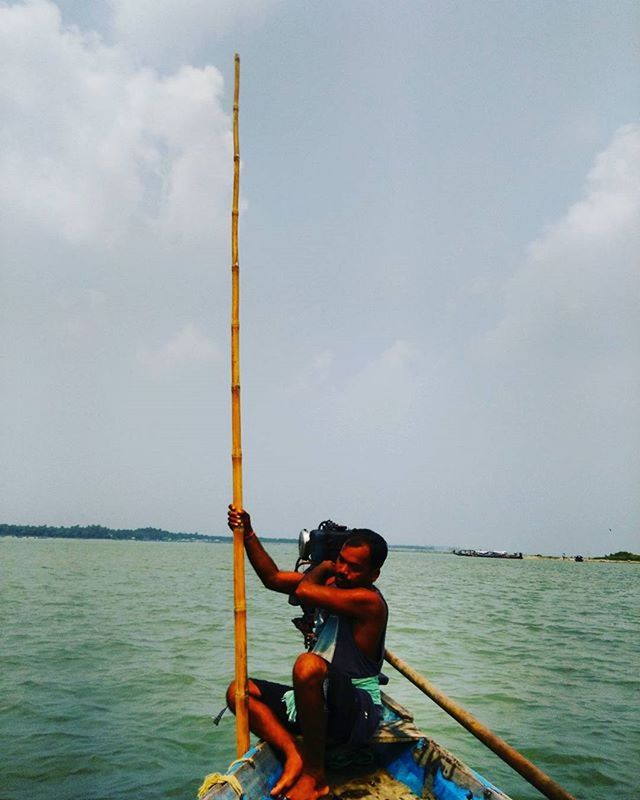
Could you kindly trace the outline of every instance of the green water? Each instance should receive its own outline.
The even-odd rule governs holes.
[[[124,800],[148,798],[192,798],[204,774],[223,769],[234,756],[233,721],[229,714],[216,729],[211,718],[222,707],[224,690],[233,671],[231,553],[230,545],[0,539],[0,800],[25,800],[40,796],[55,800]],[[577,797],[598,800],[637,798],[640,757],[639,669],[640,665],[640,570],[638,564],[605,564],[552,561],[491,561],[413,552],[392,552],[380,584],[391,606],[388,646],[527,756]],[[517,800],[532,800],[540,795],[390,668],[389,693],[413,709],[419,726]],[[251,674],[287,681],[291,663],[301,648],[299,636],[289,621],[294,614],[285,597],[268,593],[249,572],[247,576]],[[293,566],[295,551],[291,545],[273,545],[272,554],[283,567]]]

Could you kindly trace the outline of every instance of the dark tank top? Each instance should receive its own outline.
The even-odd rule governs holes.
[[[351,619],[342,615],[327,614],[316,627],[318,638],[311,652],[315,653],[331,663],[342,673],[351,679],[359,679],[377,676],[381,671],[384,659],[385,639],[387,621],[385,621],[376,657],[372,658],[363,653],[354,641]],[[384,602],[388,618],[388,607],[386,601],[377,588],[373,587]]]

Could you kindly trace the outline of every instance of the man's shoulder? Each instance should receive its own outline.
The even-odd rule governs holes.
[[[376,586],[372,584],[371,591],[376,595],[378,602],[379,602],[386,607],[387,603],[385,598],[380,589]]]
[[[362,587],[363,597],[366,597],[371,611],[373,611],[382,615],[386,615],[388,608],[387,602],[379,589],[374,585],[366,587]]]

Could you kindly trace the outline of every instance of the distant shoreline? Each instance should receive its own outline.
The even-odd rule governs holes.
[[[232,543],[233,539],[232,535],[216,535],[193,533],[173,532],[152,528],[124,529],[110,529],[100,525],[66,527],[62,526],[35,526],[0,524],[0,537],[43,539],[59,539],[129,541],[184,543]],[[390,544],[390,549],[395,550],[421,551],[441,553],[450,553],[452,548],[442,546]],[[298,538],[260,536],[260,539],[271,544],[288,544],[297,546]]]
[[[216,535],[193,533],[173,532],[152,528],[122,529],[112,529],[98,525],[65,527],[61,526],[39,526],[0,524],[0,537],[43,539],[60,539],[130,541],[184,543],[232,543],[233,537],[229,535]],[[390,550],[425,552],[439,554],[451,554],[455,548],[445,546],[409,544],[389,544]],[[584,557],[584,562],[611,563],[640,563],[640,555],[623,551],[608,556]],[[540,554],[523,554],[523,560],[553,560],[575,562],[575,556],[544,555]],[[261,540],[273,544],[282,544],[297,545],[298,538],[260,536]]]
[[[98,525],[65,527],[61,526],[33,526],[0,524],[0,537],[51,539],[73,539],[96,540],[131,541],[183,542],[196,543],[215,543],[232,542],[233,538],[229,535],[216,535],[193,533],[173,532],[152,528],[122,529],[112,529]],[[297,539],[292,539],[280,537],[260,537],[265,541],[276,543],[297,543]]]
[[[584,556],[584,563],[640,563],[640,556],[633,554],[636,557],[630,558],[609,558],[601,556],[596,556],[592,557]],[[555,560],[560,561],[575,562],[575,557],[571,556],[543,555],[539,554],[533,555],[524,554],[523,559],[528,560]]]

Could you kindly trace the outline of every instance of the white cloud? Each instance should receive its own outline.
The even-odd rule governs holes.
[[[560,362],[565,369],[574,370],[575,365],[583,366],[583,355],[596,359],[611,348],[637,357],[637,302],[640,290],[639,248],[640,218],[640,124],[620,127],[608,149],[599,155],[587,179],[584,198],[573,205],[559,222],[549,227],[529,248],[527,260],[506,284],[504,316],[497,327],[485,338],[484,351],[488,359],[531,359],[538,366],[545,361],[551,365]]]
[[[190,58],[212,38],[220,37],[242,22],[260,23],[271,8],[282,0],[164,0],[160,3],[155,0],[110,0],[113,16],[113,25],[116,38],[139,56],[156,61],[165,60],[173,53],[173,60]]]
[[[589,172],[583,197],[523,252],[522,265],[504,286],[504,312],[479,345],[454,343],[437,351],[399,339],[358,367],[345,368],[338,353],[327,381],[317,388],[309,382],[297,400],[301,422],[294,430],[299,450],[313,453],[302,478],[332,497],[348,517],[364,507],[386,528],[396,524],[395,512],[403,505],[414,509],[416,519],[423,518],[436,542],[466,541],[469,546],[483,539],[489,546],[553,552],[560,540],[579,553],[585,539],[613,526],[630,538],[637,518],[639,367],[637,299],[640,295],[638,263],[640,126],[624,126]]]
[[[299,372],[292,384],[290,390],[295,393],[310,391],[314,391],[321,387],[327,387],[334,364],[334,355],[332,351],[328,350],[324,350],[312,357],[308,363]]]
[[[340,430],[354,436],[359,436],[364,432],[386,428],[398,435],[411,427],[413,414],[420,397],[424,364],[420,351],[406,340],[398,339],[381,352],[362,364],[342,381],[338,376],[333,352],[325,351],[317,355],[302,372],[292,389],[303,396],[300,401],[306,405],[319,403],[323,417],[333,419]]]
[[[578,549],[583,538],[614,525],[630,538],[639,511],[637,489],[640,466],[638,447],[640,428],[637,410],[640,399],[640,330],[638,325],[640,200],[640,125],[626,125],[618,130],[608,148],[598,156],[586,182],[584,196],[529,246],[522,265],[504,286],[504,312],[498,324],[469,353],[460,379],[467,392],[461,396],[460,418],[465,421],[464,434],[476,447],[467,446],[467,492],[475,475],[480,479],[476,491],[478,507],[485,501],[480,496],[490,494],[503,515],[502,525],[510,513],[516,526],[531,537],[527,547],[538,538],[543,548],[553,551],[555,541],[562,537]]]
[[[219,348],[192,323],[187,323],[173,338],[157,349],[151,349],[146,346],[141,346],[137,352],[137,359],[146,371],[155,376],[160,376],[168,373],[186,364],[204,364],[218,361],[222,358]]]
[[[409,447],[413,448],[423,435],[425,416],[431,404],[430,392],[436,368],[414,344],[404,339],[397,339],[354,373],[335,394],[334,409],[336,427],[355,450],[362,454],[367,453],[371,464],[378,459],[387,459],[387,469],[391,469],[392,459]]]
[[[41,229],[71,244],[109,245],[144,229],[160,237],[211,236],[226,232],[226,212],[230,181],[230,123],[220,104],[224,84],[218,71],[210,66],[200,69],[185,67],[175,74],[161,79],[153,70],[136,68],[123,49],[105,44],[97,35],[62,25],[59,8],[47,0],[35,0],[29,3],[0,7],[0,114],[3,120],[0,159],[0,214],[8,232],[18,225],[33,231]]]

